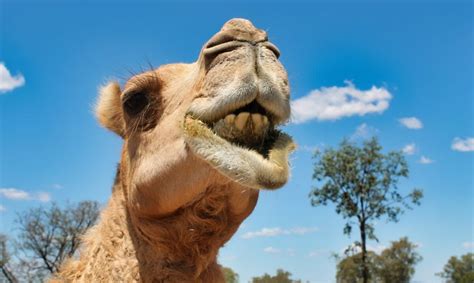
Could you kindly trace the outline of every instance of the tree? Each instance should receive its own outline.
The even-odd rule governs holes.
[[[49,274],[56,272],[65,258],[73,256],[79,245],[80,239],[84,232],[96,222],[99,212],[99,204],[94,201],[83,201],[75,205],[69,205],[63,208],[54,203],[49,208],[41,207],[31,209],[18,215],[16,221],[19,231],[16,243],[18,254],[18,268],[22,270],[22,274],[31,274],[29,277],[40,279]]]
[[[228,283],[238,283],[239,281],[239,275],[234,271],[231,268],[227,267],[222,267],[222,270],[224,274],[225,282]]]
[[[2,281],[7,281],[11,283],[15,283],[19,281],[17,279],[11,271],[10,267],[9,266],[10,260],[10,256],[7,243],[8,240],[5,234],[0,234],[0,268],[4,278],[5,279],[0,281],[4,282]]]
[[[408,283],[415,272],[414,267],[422,258],[415,250],[417,245],[411,243],[405,236],[399,240],[391,243],[390,247],[382,251],[380,255],[370,251],[367,252],[366,262],[369,273],[369,282],[388,283]],[[363,253],[359,252],[353,255],[347,256],[338,262],[336,278],[338,283],[358,283],[363,281],[362,254]]]
[[[468,253],[463,255],[459,258],[452,256],[448,261],[444,267],[442,272],[438,273],[437,275],[445,279],[447,283],[469,283],[474,282],[474,253]]]
[[[289,277],[291,277],[291,273],[282,269],[277,269],[277,273],[274,277],[266,273],[263,276],[259,277],[253,277],[252,279],[252,283],[301,283],[301,280],[294,280]]]
[[[382,252],[378,259],[377,275],[381,282],[386,282],[409,283],[411,278],[415,272],[414,266],[423,259],[415,250],[417,246],[409,241],[407,237],[404,237],[399,240],[392,243],[390,247]]]
[[[347,256],[340,260],[337,265],[336,282],[339,283],[358,283],[362,282],[363,275],[362,264],[361,265],[362,257],[362,253],[359,252],[353,255]],[[366,256],[367,266],[370,274],[375,274],[377,273],[376,269],[378,260],[378,255],[373,252],[368,251]],[[373,278],[369,278],[369,282],[376,282]]]
[[[372,222],[385,216],[390,221],[397,222],[404,208],[411,208],[409,202],[419,205],[423,195],[421,190],[415,189],[404,196],[400,194],[397,184],[401,177],[407,178],[409,173],[407,162],[401,152],[390,152],[384,155],[376,138],[366,141],[359,147],[345,139],[341,144],[339,149],[328,148],[324,153],[316,152],[314,156],[315,160],[313,178],[319,184],[313,188],[309,196],[313,206],[326,205],[329,201],[336,205],[336,213],[341,214],[347,221],[343,231],[345,235],[350,235],[353,225],[357,224],[360,234],[360,242],[355,242],[362,248],[361,262],[363,282],[367,283],[369,278],[369,272],[367,264],[367,250],[366,245],[367,239],[377,240]]]

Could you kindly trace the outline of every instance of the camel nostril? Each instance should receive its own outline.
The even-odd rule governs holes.
[[[264,46],[273,52],[277,59],[278,58],[280,57],[280,50],[272,43],[268,41],[267,41],[263,43],[263,47]]]
[[[237,48],[243,45],[243,43],[238,41],[227,41],[229,42],[220,43],[204,49],[203,52],[205,56],[217,54],[226,52]]]
[[[233,41],[236,39],[232,35],[223,33],[221,33],[216,36],[215,36],[206,44],[205,49],[208,49],[216,46],[222,44]]]
[[[217,56],[220,54],[234,50],[244,45],[244,43],[239,41],[231,40],[227,40],[229,41],[222,41],[210,42],[205,49],[203,49],[202,53],[204,57],[206,66],[206,68],[208,68]]]

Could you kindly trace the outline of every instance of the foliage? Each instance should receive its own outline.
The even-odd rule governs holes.
[[[69,205],[63,208],[54,203],[48,208],[43,207],[33,208],[25,212],[18,215],[16,221],[19,229],[19,233],[16,242],[18,262],[15,268],[17,272],[27,277],[25,280],[40,280],[49,274],[56,272],[64,259],[74,255],[80,243],[80,238],[88,228],[92,226],[97,220],[99,212],[99,204],[94,201],[84,201],[74,205]]]
[[[437,275],[445,279],[447,283],[469,283],[474,282],[474,253],[468,253],[463,255],[459,258],[452,256],[448,261],[444,267],[442,272],[438,273]]]
[[[362,263],[361,265],[362,258],[362,254],[360,252],[350,256],[347,256],[338,262],[337,266],[336,281],[338,283],[358,283],[362,282],[363,274]],[[369,275],[373,275],[377,273],[376,271],[378,258],[378,255],[373,252],[369,251],[367,253],[367,267],[369,271]],[[373,278],[369,277],[368,282],[375,282]]]
[[[291,273],[282,269],[277,269],[277,272],[275,276],[272,276],[266,273],[262,276],[258,277],[253,277],[252,279],[252,283],[301,283],[301,280],[294,280],[289,277],[291,277]]]
[[[392,242],[390,248],[384,250],[379,257],[378,265],[378,276],[381,282],[386,282],[409,283],[411,278],[415,272],[414,266],[423,259],[415,250],[417,246],[409,241],[407,237],[403,237],[398,241]]]
[[[363,271],[363,282],[367,282],[369,277],[366,256],[366,239],[378,240],[372,222],[385,216],[390,221],[397,222],[404,209],[411,208],[410,203],[419,205],[423,194],[421,190],[415,189],[404,196],[399,192],[397,184],[400,178],[407,178],[409,174],[408,165],[402,153],[393,151],[386,154],[381,153],[382,148],[375,137],[367,141],[360,147],[346,140],[341,143],[339,149],[329,148],[322,153],[317,151],[314,156],[315,160],[313,178],[317,183],[309,195],[312,206],[326,205],[330,202],[335,204],[337,213],[342,215],[347,221],[343,233],[349,236],[355,223],[359,229],[361,241],[356,243],[362,250],[361,262]]]
[[[417,245],[411,243],[405,236],[398,241],[392,242],[391,246],[383,251],[378,255],[370,251],[367,252],[367,264],[369,276],[368,282],[389,283],[395,282],[400,283],[408,283],[415,272],[414,267],[422,258],[415,250]],[[336,278],[338,283],[358,283],[363,281],[362,258],[362,252],[358,253],[340,260],[337,266],[337,273]]]
[[[234,271],[231,268],[227,267],[222,267],[222,270],[224,274],[225,282],[228,283],[238,283],[239,281],[239,275]]]

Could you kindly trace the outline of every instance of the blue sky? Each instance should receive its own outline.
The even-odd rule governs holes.
[[[376,134],[385,150],[405,150],[411,171],[410,178],[401,182],[400,189],[405,192],[414,187],[423,188],[426,193],[421,206],[405,213],[397,224],[380,221],[375,226],[381,243],[369,242],[371,248],[378,250],[405,235],[418,244],[423,261],[416,267],[415,282],[441,282],[433,273],[439,272],[449,257],[473,250],[474,129],[473,44],[473,2],[374,2],[256,3],[206,3],[153,4],[148,2],[93,3],[89,2],[1,1],[0,6],[0,202],[1,233],[14,233],[13,220],[17,212],[53,201],[60,202],[93,199],[105,203],[109,196],[121,145],[120,139],[98,126],[91,112],[98,86],[112,78],[125,79],[133,73],[166,63],[195,61],[202,45],[231,17],[249,18],[257,27],[267,30],[271,39],[282,52],[281,60],[288,70],[292,90],[294,122],[284,127],[299,143],[299,149],[292,157],[293,172],[291,181],[280,191],[262,193],[256,209],[220,254],[221,263],[236,270],[244,283],[253,276],[274,272],[279,267],[289,270],[295,277],[312,282],[335,282],[335,261],[330,258],[331,252],[339,252],[358,237],[347,238],[342,234],[343,222],[332,206],[312,208],[307,197],[312,185],[311,149],[337,145],[345,136],[357,140]],[[327,105],[312,112],[312,105]]]

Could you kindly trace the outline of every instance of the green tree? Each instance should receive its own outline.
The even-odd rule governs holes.
[[[277,269],[277,272],[275,276],[272,276],[266,273],[262,276],[258,277],[253,277],[252,279],[252,283],[301,283],[301,280],[294,280],[289,277],[291,277],[291,273],[282,269]]]
[[[381,282],[389,283],[393,282],[402,283],[409,283],[411,278],[415,272],[414,266],[423,259],[415,250],[417,246],[409,241],[407,237],[404,237],[399,240],[391,243],[390,247],[384,250],[378,258],[377,276]]]
[[[446,279],[445,283],[470,283],[474,282],[474,253],[468,253],[463,255],[459,258],[452,256],[448,261],[444,267],[442,272],[438,273],[437,275],[445,279]]]
[[[416,245],[412,243],[405,236],[399,240],[392,242],[390,247],[384,250],[378,255],[371,251],[367,252],[366,262],[369,273],[369,282],[388,283],[405,283],[409,282],[415,271],[414,266],[423,258],[415,251]],[[363,281],[362,254],[361,252],[344,258],[338,262],[336,278],[338,283],[358,283]]]
[[[358,283],[362,282],[363,274],[362,263],[361,265],[362,257],[362,253],[359,252],[353,255],[347,256],[340,260],[337,265],[336,282],[339,283]],[[376,274],[377,272],[378,255],[371,251],[368,251],[366,257],[366,264],[370,274]],[[373,278],[369,278],[369,282],[376,282]]]
[[[419,205],[423,195],[421,190],[415,189],[404,196],[399,192],[397,184],[401,177],[407,178],[409,174],[407,162],[401,152],[390,152],[384,155],[376,138],[366,141],[359,147],[345,139],[338,149],[329,148],[322,153],[317,151],[314,156],[315,160],[313,178],[317,183],[309,195],[312,206],[326,205],[330,202],[335,204],[337,213],[342,215],[347,221],[343,231],[345,235],[350,235],[353,225],[357,224],[360,234],[360,242],[355,242],[362,249],[361,262],[363,282],[367,283],[370,275],[367,263],[367,251],[366,244],[368,239],[378,240],[374,230],[373,221],[385,217],[390,221],[397,222],[401,213],[407,208],[411,208],[409,202]]]
[[[231,268],[227,267],[222,267],[222,270],[224,274],[225,282],[228,283],[238,283],[239,281],[239,275],[234,271]]]

